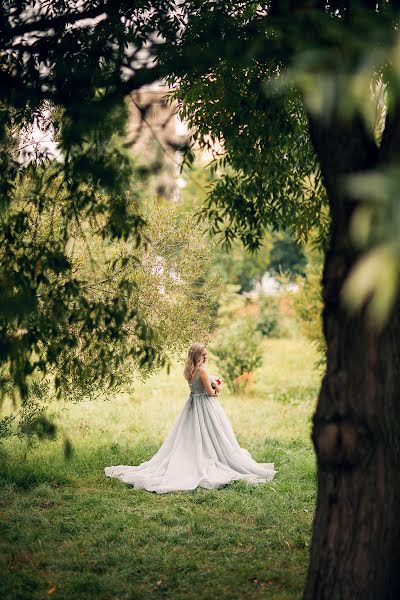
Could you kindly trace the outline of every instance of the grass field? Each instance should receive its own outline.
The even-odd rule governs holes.
[[[252,393],[247,397],[232,397],[223,392],[220,400],[234,427],[240,444],[248,449],[259,462],[275,462],[278,473],[273,483],[251,487],[240,481],[221,490],[199,490],[189,493],[157,495],[128,487],[103,475],[104,465],[137,464],[150,458],[160,445],[188,395],[187,385],[181,375],[182,365],[177,365],[169,375],[161,373],[127,393],[102,401],[71,405],[55,404],[51,415],[59,425],[59,439],[54,442],[44,442],[28,452],[20,440],[8,440],[0,450],[0,597],[4,600],[55,598],[68,600],[83,599],[145,599],[149,598],[240,599],[266,598],[280,600],[300,598],[308,557],[310,531],[315,498],[315,464],[309,436],[311,415],[316,397],[320,376],[314,368],[317,358],[314,349],[304,340],[268,340],[265,345],[265,364],[258,372]],[[62,451],[63,434],[70,436],[74,446],[72,460],[65,461]]]

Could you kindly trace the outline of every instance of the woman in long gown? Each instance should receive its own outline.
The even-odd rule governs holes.
[[[257,463],[246,450],[239,446],[232,427],[217,398],[220,388],[214,389],[211,384],[216,385],[206,371],[207,349],[203,344],[195,343],[189,349],[184,372],[190,388],[190,394],[180,414],[166,439],[156,454],[149,460],[138,466],[119,465],[104,468],[106,476],[117,478],[129,485],[157,493],[193,490],[198,487],[209,488],[220,488],[233,481],[242,480],[254,484],[271,481],[276,473],[273,463]]]

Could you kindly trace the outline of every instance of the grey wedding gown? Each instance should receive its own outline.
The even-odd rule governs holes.
[[[223,487],[233,481],[242,480],[254,484],[271,481],[276,473],[273,463],[257,463],[246,449],[240,448],[231,425],[217,398],[208,396],[198,373],[190,385],[191,392],[180,414],[166,439],[156,454],[148,461],[138,466],[119,465],[104,468],[106,476],[117,478],[129,485],[161,494],[170,492],[194,490],[197,486],[210,489]]]

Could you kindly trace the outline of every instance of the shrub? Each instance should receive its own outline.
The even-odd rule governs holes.
[[[275,297],[263,295],[260,298],[260,305],[259,303],[260,311],[257,323],[256,328],[263,336],[278,337],[279,335],[280,314],[277,301]]]
[[[228,387],[233,393],[249,389],[253,382],[253,371],[262,364],[263,357],[262,340],[261,334],[257,331],[255,323],[251,318],[246,320],[235,322],[227,328],[222,329],[216,341],[210,348],[216,358],[216,362],[221,371],[221,375],[225,380]]]
[[[324,358],[326,351],[326,342],[323,334],[322,321],[322,310],[323,306],[322,299],[322,286],[321,282],[322,272],[322,259],[321,255],[313,254],[306,268],[306,276],[303,280],[299,281],[299,290],[295,298],[294,307],[299,323],[302,334],[316,345],[321,354]]]

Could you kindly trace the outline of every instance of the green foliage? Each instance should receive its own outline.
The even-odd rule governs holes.
[[[182,3],[184,27],[181,36],[160,49],[161,61],[170,68],[170,80],[176,84],[182,111],[193,127],[193,141],[213,151],[218,178],[204,209],[213,222],[213,230],[231,241],[239,236],[249,248],[257,247],[267,227],[293,232],[298,241],[306,242],[311,232],[316,232],[320,246],[325,248],[329,240],[329,218],[322,174],[333,206],[338,207],[338,219],[343,217],[340,208],[344,193],[354,205],[349,243],[360,258],[348,257],[355,265],[345,287],[342,298],[350,311],[357,312],[367,305],[365,314],[368,321],[378,328],[384,325],[398,299],[400,277],[399,262],[399,180],[398,176],[400,73],[397,26],[400,8],[396,2],[278,2],[240,4],[223,1],[204,0]],[[339,224],[341,235],[347,233],[348,222]]]
[[[212,317],[217,307],[219,298],[215,278],[208,275],[214,247],[213,243],[203,235],[203,227],[197,220],[196,214],[193,209],[182,214],[179,206],[159,200],[153,203],[147,202],[144,214],[148,221],[146,231],[151,241],[139,254],[141,261],[134,274],[136,284],[137,304],[141,306],[149,327],[163,340],[162,354],[167,362],[197,339],[208,340],[213,323]]]
[[[272,296],[261,295],[259,302],[259,316],[257,322],[256,328],[263,336],[272,337],[278,337],[280,328],[280,314],[278,304],[276,298]]]
[[[223,288],[227,285],[238,285],[240,293],[252,290],[255,284],[259,282],[267,270],[280,274],[284,272],[293,277],[299,274],[304,274],[305,257],[301,248],[289,234],[267,231],[264,236],[257,251],[249,252],[238,239],[232,241],[227,248],[220,240],[220,236],[215,235],[207,220],[204,227],[206,234],[211,235],[214,242],[219,242],[214,245],[209,277],[217,277]],[[179,205],[182,214],[195,208],[202,214],[202,208],[207,200],[207,195],[212,189],[218,178],[210,166],[201,163],[201,156],[196,153],[190,171],[187,167],[183,169],[182,177],[184,184]]]
[[[81,183],[77,192],[81,197],[94,199],[96,212],[91,204],[78,214],[70,195],[69,185],[52,165],[47,169],[29,168],[20,174],[14,188],[14,196],[0,218],[0,237],[2,241],[0,253],[0,287],[1,291],[0,316],[2,378],[15,382],[23,399],[27,394],[27,377],[37,370],[45,372],[52,368],[56,369],[55,383],[57,388],[66,387],[67,377],[89,381],[88,374],[82,371],[83,362],[78,355],[90,353],[94,361],[92,371],[97,380],[112,383],[111,371],[120,363],[115,350],[127,336],[127,324],[136,333],[135,345],[126,345],[124,353],[135,357],[139,363],[155,359],[156,338],[150,330],[145,330],[143,319],[129,304],[133,289],[120,277],[116,288],[101,296],[97,290],[129,263],[132,269],[138,259],[133,252],[125,262],[118,256],[106,259],[101,266],[91,252],[86,236],[90,233],[107,244],[121,236],[127,240],[129,236],[120,228],[116,229],[117,222],[126,218],[126,227],[139,231],[145,223],[138,212],[136,203],[126,196],[117,208],[115,204],[110,214],[107,196],[94,191],[90,185]],[[111,239],[107,233],[111,228],[113,232]],[[68,364],[68,369],[62,369],[63,364]]]
[[[132,192],[127,198],[127,210],[132,220],[137,219],[143,243],[139,244],[137,237],[129,236],[114,240],[103,234],[107,221],[107,195],[96,193],[96,203],[105,209],[105,213],[80,219],[70,212],[70,197],[61,175],[55,177],[52,165],[40,175],[46,182],[39,200],[37,192],[37,169],[21,174],[8,210],[0,218],[0,228],[6,240],[0,251],[1,269],[3,335],[13,340],[2,357],[3,394],[16,396],[13,422],[5,415],[1,430],[4,434],[13,432],[35,435],[39,430],[32,425],[38,410],[42,420],[45,405],[57,395],[77,400],[102,394],[125,385],[133,373],[141,372],[144,376],[167,361],[194,339],[206,339],[211,317],[217,299],[212,279],[205,278],[213,246],[205,238],[193,212],[176,221],[176,207],[160,201],[157,205],[147,202],[145,222]],[[39,373],[48,374],[49,387],[45,395],[36,392]],[[12,385],[18,382],[19,394],[14,394]],[[92,194],[90,186],[86,185],[83,193]]]
[[[268,269],[271,273],[276,274],[284,273],[293,278],[297,275],[304,275],[305,273],[304,269],[307,261],[301,246],[296,243],[291,236],[280,234],[282,235],[276,235],[270,254],[270,260],[268,265]]]
[[[307,254],[308,260],[306,268],[305,278],[298,278],[299,291],[294,295],[294,308],[300,325],[300,329],[304,336],[314,343],[320,353],[321,360],[324,359],[326,351],[326,342],[323,334],[322,323],[322,310],[323,306],[322,297],[322,254],[314,249],[309,247]]]
[[[239,239],[233,240],[228,247],[219,244],[214,250],[210,274],[218,276],[220,280],[226,284],[238,285],[240,293],[253,290],[256,284],[261,282],[263,275],[268,271],[274,274],[286,273],[292,278],[299,274],[304,275],[304,270],[306,259],[300,246],[288,235],[267,232],[261,241],[258,250],[251,252],[245,248]]]
[[[261,247],[258,251],[251,253],[245,249],[239,240],[235,240],[231,245],[229,249],[220,246],[216,247],[213,253],[213,258],[210,271],[210,275],[218,276],[220,280],[226,284],[239,285],[239,292],[246,292],[252,290],[256,282],[260,281],[266,270],[269,263],[269,249],[271,246],[271,240],[266,236]]]
[[[255,298],[239,292],[240,289],[238,285],[229,284],[225,284],[223,292],[220,296],[220,300],[218,308],[217,319],[217,325],[221,328],[228,327],[234,321],[239,321],[245,316],[251,316],[255,318],[257,315],[257,307]]]
[[[96,294],[96,285],[74,260],[76,245],[88,246],[86,236],[89,232],[110,244],[131,240],[137,245],[141,240],[144,223],[132,194],[133,161],[120,144],[127,116],[126,108],[114,106],[108,115],[107,127],[89,122],[84,142],[71,133],[73,121],[64,119],[65,111],[54,111],[54,121],[60,117],[58,132],[64,161],[39,164],[32,162],[20,167],[10,186],[8,196],[3,198],[4,207],[0,217],[0,375],[3,382],[10,380],[16,385],[21,399],[27,395],[29,377],[36,371],[56,370],[54,381],[56,388],[66,387],[68,377],[87,381],[88,386],[94,380],[112,383],[112,372],[119,362],[115,349],[126,337],[127,323],[136,335],[137,344],[124,346],[126,355],[135,356],[138,362],[156,361],[158,343],[154,334],[145,325],[139,314],[129,309],[128,304],[133,289],[121,282],[121,287],[103,298]],[[100,270],[106,271],[105,281],[124,268],[120,260],[108,261],[101,270],[88,251],[86,259],[101,280]],[[78,355],[90,352],[94,360],[91,379],[82,369],[83,362]],[[135,265],[138,258],[133,254],[128,260]]]
[[[301,99],[294,87],[283,97],[276,94],[266,96],[266,86],[279,78],[279,61],[274,59],[266,62],[247,55],[242,63],[225,56],[213,59],[210,52],[208,63],[201,62],[198,67],[201,72],[187,69],[183,78],[178,70],[179,90],[176,95],[181,100],[181,112],[193,129],[194,141],[204,148],[214,150],[215,160],[214,167],[217,177],[206,203],[205,213],[211,218],[213,233],[222,235],[228,242],[239,236],[246,246],[253,249],[258,247],[267,228],[292,231],[298,240],[305,241],[311,228],[319,229],[321,238],[326,239],[328,222],[323,211],[326,199],[316,158],[309,139],[307,118],[301,104]],[[190,22],[178,45],[178,52],[191,54],[193,40],[205,35],[207,24],[207,14],[200,11]],[[238,14],[231,14],[227,5],[225,17],[220,13],[221,23],[229,28],[236,27],[240,39],[241,32],[246,37],[245,25]],[[241,40],[239,44],[253,44],[250,40]]]
[[[209,277],[218,278],[223,288],[227,285],[238,285],[240,292],[249,291],[253,288],[255,283],[260,280],[267,269],[270,262],[270,253],[272,245],[273,236],[268,232],[261,241],[259,250],[251,253],[245,249],[239,240],[233,241],[228,247],[221,243],[220,236],[216,236],[207,218],[204,228],[205,233],[213,239],[214,245],[210,268]],[[202,209],[209,193],[215,183],[217,178],[211,167],[200,162],[201,156],[194,155],[195,161],[189,170],[186,166],[183,170],[182,177],[185,185],[181,193],[181,200],[180,205],[182,212],[193,210],[193,206],[202,216]]]
[[[134,269],[137,262],[135,251],[123,258],[110,256],[102,262],[86,253],[85,260],[99,276],[95,279],[88,277],[88,269],[74,263],[76,246],[85,245],[92,234],[110,247],[122,240],[137,249],[144,240],[144,220],[139,211],[133,178],[141,179],[146,169],[136,170],[130,152],[131,140],[126,140],[128,111],[124,98],[126,94],[157,78],[155,71],[146,68],[137,57],[145,45],[150,52],[149,35],[155,28],[145,15],[148,4],[142,5],[143,13],[139,19],[131,2],[120,2],[111,7],[107,1],[87,0],[81,3],[65,2],[6,2],[0,14],[2,64],[0,94],[0,164],[2,168],[0,193],[0,383],[12,382],[22,400],[28,396],[28,379],[36,372],[53,372],[53,382],[60,393],[71,386],[71,381],[80,381],[82,394],[90,393],[99,385],[112,384],[122,361],[128,357],[140,366],[163,363],[160,341],[132,302],[134,283],[123,278],[122,274],[127,267]],[[40,137],[53,137],[58,146],[55,153],[34,142]],[[154,2],[153,7],[165,14],[162,2]],[[116,284],[111,292],[108,285],[111,278]]]
[[[249,318],[231,324],[230,327],[222,327],[217,338],[210,348],[216,359],[217,366],[224,375],[220,375],[226,382],[230,390],[236,393],[247,386],[252,383],[253,375],[254,370],[261,366],[263,359],[263,350],[261,342],[261,336],[257,331],[254,321]]]

